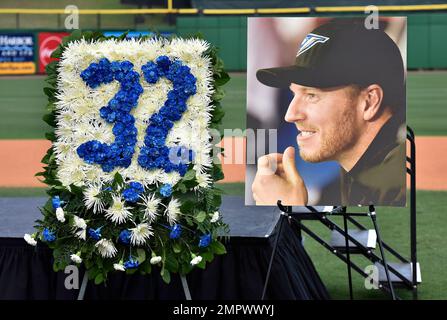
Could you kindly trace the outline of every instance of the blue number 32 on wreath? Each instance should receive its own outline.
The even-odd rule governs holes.
[[[80,75],[82,79],[92,90],[103,84],[107,84],[117,80],[120,85],[119,90],[106,106],[100,108],[100,116],[108,123],[113,124],[114,143],[108,144],[93,140],[83,143],[77,149],[77,153],[87,164],[99,164],[104,172],[110,172],[117,167],[129,167],[131,163],[137,141],[137,130],[131,110],[137,106],[139,98],[143,92],[143,88],[140,83],[140,74],[134,70],[134,65],[129,61],[113,61],[103,58],[97,63],[91,63]],[[150,117],[143,145],[138,156],[138,164],[146,170],[163,169],[168,173],[176,170],[182,177],[186,173],[188,165],[193,159],[193,151],[183,147],[166,147],[166,141],[167,135],[175,122],[180,120],[187,107],[187,100],[196,93],[196,79],[192,74],[189,67],[183,64],[181,60],[177,59],[172,60],[166,56],[159,56],[154,62],[150,61],[141,67],[145,81],[150,84],[155,84],[160,78],[164,77],[172,83],[173,87],[168,93],[167,98],[160,110]]]

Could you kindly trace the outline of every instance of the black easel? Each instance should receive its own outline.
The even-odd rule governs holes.
[[[384,268],[386,278],[387,286],[379,285],[380,288],[388,292],[393,300],[399,299],[395,294],[392,279],[391,281],[390,272],[394,274],[401,283],[407,288],[412,290],[413,294],[413,299],[417,299],[418,272],[416,234],[416,159],[415,138],[413,130],[407,126],[407,139],[410,143],[410,157],[407,156],[407,161],[410,166],[406,171],[410,176],[410,231],[411,259],[407,260],[395,250],[381,240],[375,209],[373,205],[370,205],[367,213],[346,213],[346,207],[339,207],[335,209],[330,213],[325,212],[321,212],[310,206],[305,207],[311,212],[292,212],[292,207],[288,206],[283,206],[279,200],[277,205],[281,213],[280,223],[271,256],[264,286],[262,297],[264,300],[270,276],[271,268],[274,260],[283,223],[287,216],[297,223],[297,232],[304,231],[327,249],[329,250],[346,263],[348,267],[348,276],[350,296],[353,299],[351,270],[352,268],[366,278],[368,275],[359,267],[350,261],[350,249],[349,242],[353,243],[365,257],[374,262],[380,263]],[[372,250],[364,246],[348,233],[347,223],[348,221],[352,223],[361,230],[367,230],[364,226],[353,218],[362,216],[369,216],[373,223],[376,234],[381,256],[380,258],[373,253]],[[335,230],[345,236],[345,248],[346,256],[341,253],[301,223],[302,220],[319,220],[331,230]],[[387,262],[385,256],[385,249],[402,262],[402,263],[411,265],[411,280]],[[342,229],[329,219],[328,215],[336,216],[342,214],[344,223],[344,229]]]

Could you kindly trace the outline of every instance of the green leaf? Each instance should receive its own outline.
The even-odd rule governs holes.
[[[167,256],[165,262],[165,266],[166,270],[171,271],[169,272],[174,272],[174,273],[178,271],[178,267],[179,267],[177,260],[173,257],[171,256]]]
[[[167,270],[163,268],[160,273],[161,276],[163,280],[166,284],[169,284],[171,280],[170,272]]]
[[[206,218],[206,212],[202,211],[201,211],[195,216],[195,220],[200,223],[202,223]]]
[[[197,204],[193,201],[188,200],[184,202],[183,202],[181,206],[180,207],[180,211],[183,213],[187,213],[192,212],[192,211],[196,205]]]
[[[187,192],[187,188],[184,183],[179,182],[177,185],[178,190],[183,193],[186,193]]]
[[[191,169],[187,171],[183,178],[183,180],[185,180],[186,181],[195,179],[196,175],[196,171],[193,169]]]
[[[73,184],[71,184],[70,187],[71,192],[78,196],[82,199],[83,195],[83,190],[82,188],[77,186]]]
[[[126,274],[131,275],[137,272],[138,269],[126,269]]]
[[[173,245],[173,249],[174,253],[180,253],[182,250],[181,245],[178,243],[174,243]]]
[[[56,89],[55,89],[51,87],[45,87],[43,90],[45,94],[49,97],[54,97],[55,93],[56,93]]]
[[[56,127],[56,119],[54,114],[50,113],[51,114],[45,114],[42,119],[49,125],[53,127]]]
[[[51,75],[56,73],[57,72],[56,68],[57,70],[58,61],[51,61],[45,68],[45,70],[47,74],[47,75]]]
[[[98,273],[95,278],[94,281],[95,284],[97,285],[101,284],[104,280],[104,276],[102,272],[100,273]]]
[[[150,274],[151,272],[151,265],[149,261],[150,260],[146,260],[140,267],[141,272],[145,273],[146,274]]]
[[[120,173],[116,172],[118,173],[115,173],[114,178],[113,185],[116,186],[124,185],[124,180]]]
[[[93,262],[89,259],[84,259],[83,261],[86,268],[89,269],[93,266]]]
[[[221,107],[216,107],[211,113],[212,117],[212,121],[213,123],[217,123],[221,121],[225,114],[225,112],[223,108]]]
[[[54,142],[55,140],[56,142],[56,136],[54,132],[49,132],[45,133],[45,135],[46,139]]]
[[[226,72],[222,72],[219,78],[215,79],[215,82],[216,86],[221,86],[225,84],[230,80],[230,76]]]
[[[137,260],[140,264],[144,262],[146,259],[146,254],[145,250],[144,250],[140,248],[138,249],[137,250]]]
[[[194,178],[193,180],[189,180],[185,181],[184,182],[185,187],[191,189],[198,185],[198,183]]]
[[[206,261],[205,259],[201,259],[203,260],[198,264],[196,266],[201,269],[205,269],[206,265]]]
[[[202,258],[206,261],[208,262],[212,262],[213,258],[214,260],[214,254],[210,251],[205,252],[201,253]]]
[[[62,55],[62,46],[59,45],[58,48],[53,51],[50,57],[53,58],[60,58]]]
[[[214,253],[218,255],[226,254],[227,252],[225,247],[221,242],[217,241],[213,241],[210,246]]]
[[[88,270],[88,279],[91,280],[95,279],[97,275],[101,272],[94,264],[92,268]]]
[[[223,179],[224,178],[224,174],[223,173],[221,164],[214,164],[213,167],[212,172],[212,176],[214,180],[214,181],[218,181]]]

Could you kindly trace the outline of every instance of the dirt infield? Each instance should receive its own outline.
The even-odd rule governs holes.
[[[41,171],[42,165],[40,161],[43,156],[50,145],[50,142],[46,140],[0,140],[0,187],[40,187],[45,186],[33,175],[37,172]],[[416,137],[417,163],[417,188],[423,190],[447,190],[447,171],[443,169],[447,158],[447,137]],[[223,165],[225,176],[224,182],[243,182],[245,178],[245,170],[243,162],[245,156],[238,159],[234,157],[236,149],[241,150],[245,150],[245,138],[236,137],[234,138],[225,138],[222,144],[225,148],[227,157]]]

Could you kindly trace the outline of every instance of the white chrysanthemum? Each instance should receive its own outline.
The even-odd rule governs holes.
[[[195,265],[199,264],[202,260],[202,257],[200,256],[196,256],[191,260],[190,264],[191,262],[191,265]]]
[[[95,246],[102,257],[106,258],[110,258],[115,256],[117,252],[117,250],[112,241],[107,239],[100,239],[95,245]]]
[[[144,211],[144,217],[150,221],[148,222],[152,222],[155,221],[158,215],[158,207],[161,202],[161,199],[157,198],[154,193],[150,196],[143,196],[142,199],[145,208]]]
[[[166,208],[165,213],[169,224],[171,225],[175,224],[178,219],[180,214],[181,214],[180,208],[181,204],[179,200],[172,198],[167,207]]]
[[[162,257],[160,256],[154,256],[150,259],[150,263],[153,264],[157,264],[161,262],[162,261]]]
[[[130,208],[125,206],[125,203],[123,199],[119,196],[112,196],[113,201],[112,206],[108,209],[105,211],[107,212],[105,216],[115,223],[120,224],[124,222],[129,218],[133,216],[129,210]]]
[[[125,269],[124,265],[120,263],[120,264],[115,263],[113,266],[115,270],[120,271],[125,271]]]
[[[168,184],[173,185],[177,184],[178,181],[180,181],[181,177],[179,173],[174,171],[169,173],[161,172],[158,178],[158,181],[163,184]]]
[[[34,237],[35,237],[35,235],[25,234],[24,236],[24,240],[30,245],[35,246],[37,245],[37,242]]]
[[[86,229],[87,227],[85,220],[75,215],[73,217],[73,225],[74,227],[82,229]]]
[[[217,222],[220,218],[220,215],[218,211],[215,211],[211,218],[210,222],[213,223]]]
[[[75,232],[76,237],[77,237],[82,240],[86,240],[86,229],[79,229],[76,231]]]
[[[60,207],[59,206],[56,210],[56,216],[57,220],[63,223],[64,221],[65,223],[65,217],[63,209]]]
[[[212,183],[212,179],[210,175],[207,173],[196,172],[196,179],[198,183],[198,184],[195,189],[200,188],[208,188],[211,183]]]
[[[93,211],[95,214],[104,210],[104,204],[103,201],[97,196],[101,193],[102,189],[102,186],[98,184],[93,184],[88,187],[84,192],[84,202],[87,208],[89,209],[93,208]]]
[[[61,159],[65,160],[67,156],[71,151],[72,146],[69,143],[61,141],[57,141],[53,143],[53,148],[56,155]]]
[[[82,258],[77,254],[71,254],[70,257],[71,260],[76,263],[82,263]]]
[[[150,225],[147,223],[142,223],[133,228],[130,229],[131,233],[131,241],[132,245],[136,245],[136,246],[144,244],[149,237],[153,235],[152,229]]]

